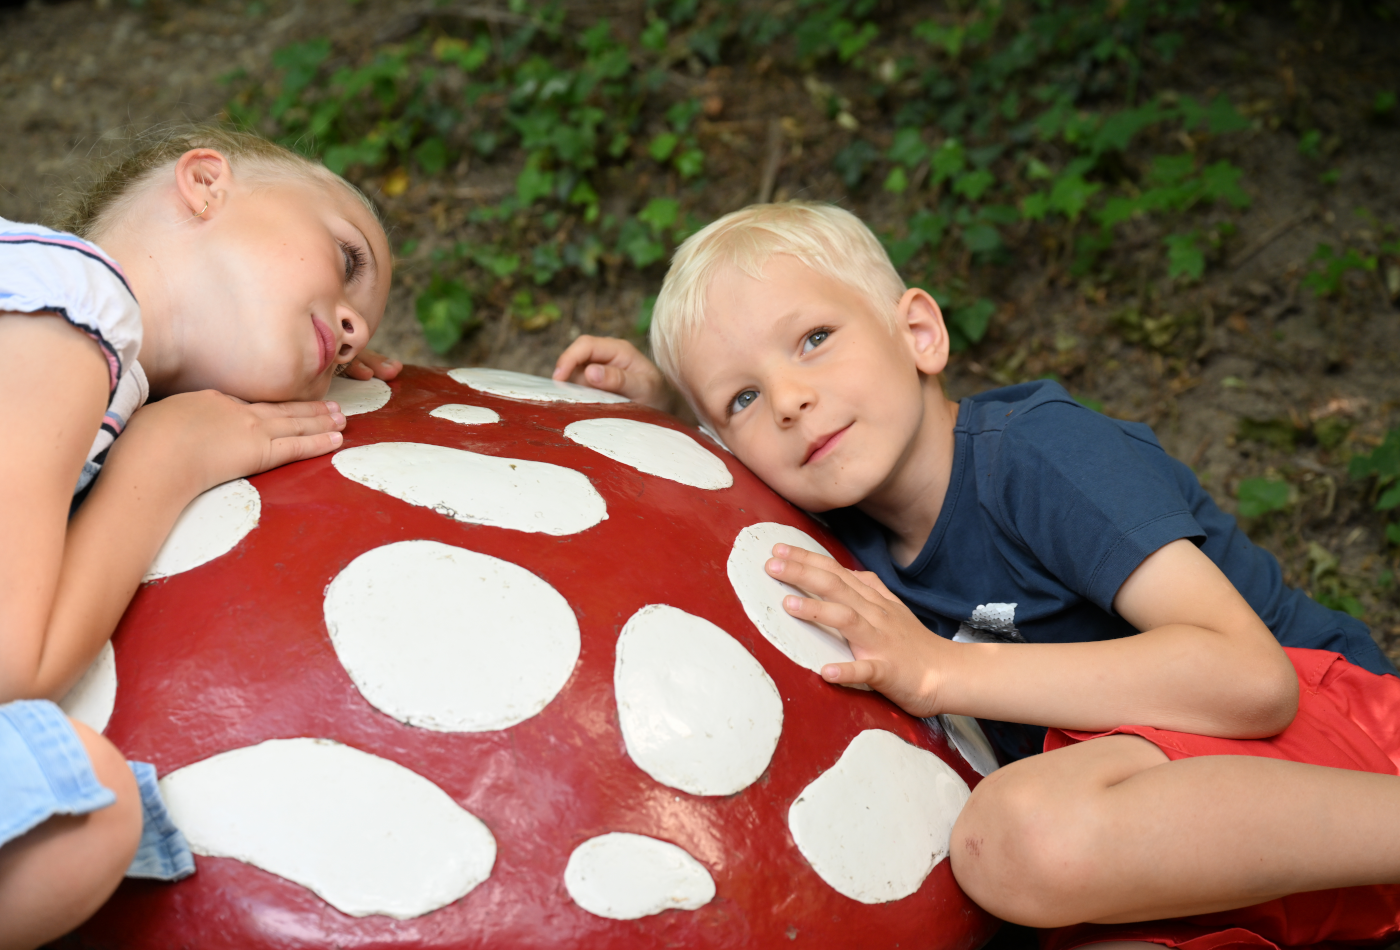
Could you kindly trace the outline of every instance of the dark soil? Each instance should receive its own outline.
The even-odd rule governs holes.
[[[1168,450],[1192,466],[1225,510],[1235,511],[1238,482],[1260,475],[1287,480],[1296,496],[1287,509],[1245,523],[1250,535],[1280,557],[1291,584],[1357,599],[1378,641],[1400,659],[1400,595],[1384,573],[1398,570],[1396,547],[1387,545],[1370,482],[1348,479],[1346,461],[1400,425],[1400,259],[1380,252],[1377,270],[1350,274],[1336,299],[1320,298],[1301,284],[1319,243],[1376,251],[1400,223],[1400,126],[1371,108],[1378,93],[1400,91],[1400,17],[1385,18],[1386,4],[1241,4],[1231,28],[1192,33],[1172,64],[1155,63],[1143,77],[1143,87],[1209,98],[1224,92],[1256,126],[1221,142],[1184,144],[1213,149],[1245,170],[1244,186],[1254,199],[1200,284],[1169,281],[1161,264],[1160,235],[1146,224],[1114,250],[1109,267],[1088,280],[1069,277],[1060,244],[1023,232],[1014,266],[962,273],[999,306],[987,338],[956,359],[947,379],[954,396],[1053,373],[1079,397],[1099,400],[1110,415],[1151,423]],[[229,94],[220,77],[239,67],[255,76],[270,74],[269,55],[282,44],[324,35],[341,47],[367,47],[393,29],[404,8],[388,0],[211,0],[207,2],[80,0],[0,9],[0,216],[40,221],[88,161],[133,128],[216,117]],[[894,226],[904,212],[902,200],[870,183],[850,193],[830,164],[841,135],[795,69],[765,59],[707,71],[677,68],[672,80],[721,104],[699,128],[708,163],[699,209],[713,217],[756,199],[766,164],[778,161],[773,195],[840,201],[880,228]],[[608,270],[597,280],[549,288],[564,318],[540,333],[527,333],[504,314],[504,300],[485,301],[486,325],[442,358],[427,348],[414,320],[412,301],[427,275],[420,253],[405,262],[377,343],[384,352],[416,363],[482,363],[541,373],[578,333],[628,334],[645,294],[654,293],[663,273]],[[510,191],[518,166],[507,160],[414,184],[395,199],[378,194],[397,246],[412,237],[427,248],[460,230],[469,207]],[[570,22],[583,25],[606,14],[623,30],[641,29],[643,2],[568,3]],[[827,69],[822,79],[850,98],[854,116],[869,127],[887,121],[855,82]],[[1315,128],[1322,134],[1314,155],[1300,153],[1300,135]],[[380,180],[361,181],[373,195]]]

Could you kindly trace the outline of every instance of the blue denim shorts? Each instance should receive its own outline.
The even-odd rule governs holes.
[[[98,781],[84,747],[61,709],[52,702],[26,700],[0,705],[0,847],[57,815],[84,815],[115,803],[116,796]],[[126,876],[173,881],[194,873],[193,857],[182,834],[173,826],[159,794],[155,769],[147,763],[129,763],[140,789],[143,811],[143,830],[140,845]]]

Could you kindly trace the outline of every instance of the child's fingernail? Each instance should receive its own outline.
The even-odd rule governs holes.
[[[331,415],[332,421],[338,426],[344,426],[346,423],[346,417],[338,411],[332,411]]]
[[[330,432],[330,438],[333,446],[341,444],[343,437],[342,433],[336,431]]]
[[[790,611],[800,610],[801,602],[800,598],[793,596],[788,596],[784,598],[784,607]]]
[[[789,547],[785,544],[776,544],[773,549],[774,554],[779,557],[787,557],[790,553]]]
[[[823,678],[829,681],[835,680],[839,678],[840,672],[839,667],[835,666],[824,666],[821,671],[821,674]]]
[[[334,413],[338,411],[340,407],[336,401],[325,401],[325,406],[329,412]]]
[[[767,561],[765,565],[766,569],[772,574],[780,574],[784,566],[784,562],[778,558],[774,557]]]

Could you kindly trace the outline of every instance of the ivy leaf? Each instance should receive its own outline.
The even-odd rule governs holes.
[[[1243,174],[1243,170],[1227,161],[1220,161],[1206,167],[1201,172],[1202,189],[1207,196],[1213,199],[1226,201],[1234,207],[1240,209],[1248,207],[1253,199],[1239,186],[1239,181]]]
[[[415,302],[416,317],[423,329],[424,335],[431,348],[438,353],[444,353],[457,343],[465,331],[479,324],[479,320],[475,320],[473,301],[470,293],[460,281],[443,279],[435,274],[430,280],[428,288],[418,296]]]
[[[902,166],[896,165],[889,173],[883,185],[884,190],[896,194],[902,194],[907,190],[908,184],[908,179],[907,174]]]
[[[916,128],[902,128],[896,132],[893,144],[886,154],[889,159],[908,168],[914,168],[929,155],[929,149],[922,139],[920,130]]]
[[[1252,518],[1287,508],[1289,503],[1289,486],[1285,481],[1262,478],[1241,480],[1237,492],[1240,514],[1245,517]]]
[[[965,197],[970,201],[976,201],[995,183],[996,179],[993,173],[983,168],[961,175],[954,184],[953,191]]]
[[[932,153],[931,166],[934,182],[940,182],[963,171],[966,165],[966,154],[962,145],[956,138],[949,138],[943,142],[941,146]]]
[[[1050,197],[1048,193],[1042,192],[1035,192],[1022,199],[1021,206],[1022,215],[1027,220],[1039,221],[1044,219],[1050,210]]]
[[[1205,267],[1205,257],[1199,243],[1199,234],[1196,230],[1187,233],[1167,236],[1164,240],[1168,250],[1168,276],[1173,279],[1184,276],[1192,280],[1198,280],[1202,277]]]
[[[1208,131],[1212,134],[1222,134],[1250,128],[1250,122],[1241,115],[1223,94],[1215,98],[1205,110],[1205,119]]]
[[[1381,495],[1376,505],[1376,510],[1381,511],[1390,510],[1400,505],[1400,482],[1393,485]]]
[[[648,225],[651,229],[653,234],[657,235],[674,224],[679,216],[679,201],[669,198],[653,198],[648,203],[637,215],[637,219]]]
[[[1086,182],[1080,175],[1066,173],[1057,180],[1051,191],[1049,199],[1051,209],[1060,212],[1071,221],[1077,221],[1092,196],[1102,189],[1102,184]]]
[[[648,145],[648,152],[653,159],[659,162],[665,162],[671,155],[679,142],[679,136],[671,132],[664,132],[657,135]]]

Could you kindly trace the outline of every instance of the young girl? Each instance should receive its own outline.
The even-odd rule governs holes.
[[[0,380],[4,446],[0,458],[0,948],[35,947],[68,931],[94,912],[127,873],[174,880],[193,871],[185,842],[165,819],[151,767],[127,762],[105,738],[64,717],[53,703],[74,685],[113,630],[177,516],[196,495],[223,482],[331,451],[341,443],[345,418],[325,396],[334,372],[355,362],[384,312],[392,260],[383,230],[365,196],[326,169],[259,138],[199,127],[166,136],[107,173],[79,200],[64,232],[0,220],[0,348],[9,363]],[[367,354],[353,375],[393,377],[398,366]]]

